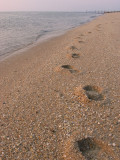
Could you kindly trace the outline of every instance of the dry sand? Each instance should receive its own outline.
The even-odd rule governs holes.
[[[61,36],[40,44],[20,54],[15,55],[1,62],[0,63],[0,120],[1,118],[0,126],[1,144],[0,142],[1,156],[2,160],[77,160],[118,160],[120,156],[120,118],[120,66],[120,13],[111,13],[99,17],[91,22],[72,30]]]

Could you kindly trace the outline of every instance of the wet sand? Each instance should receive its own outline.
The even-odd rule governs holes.
[[[80,160],[91,160],[118,160],[120,156],[120,146],[119,142],[120,138],[120,65],[120,13],[109,13],[101,16],[91,22],[67,32],[66,34],[52,39],[36,46],[20,54],[15,55],[6,59],[0,63],[0,118],[1,152],[1,160],[12,160],[16,159],[23,160]]]

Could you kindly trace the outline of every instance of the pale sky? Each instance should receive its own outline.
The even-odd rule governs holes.
[[[120,10],[120,0],[0,0],[0,11],[83,11],[90,10],[88,11],[95,10]]]

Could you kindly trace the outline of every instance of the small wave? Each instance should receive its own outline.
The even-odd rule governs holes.
[[[95,18],[97,16],[92,16],[89,18]]]
[[[47,33],[51,31],[47,30],[42,30],[40,34],[36,37],[36,41],[46,34]]]

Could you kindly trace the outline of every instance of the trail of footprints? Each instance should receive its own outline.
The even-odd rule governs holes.
[[[67,141],[64,146],[64,155],[63,153],[64,160],[87,160],[102,160],[104,156],[104,158],[106,160],[118,160],[111,147],[106,144],[102,141],[93,137],[89,137],[80,139],[79,137],[79,133],[73,133],[73,134]],[[77,87],[76,86],[74,93],[77,97],[80,103],[84,103],[84,104],[88,103],[92,101],[101,101],[105,100],[105,97],[103,93],[102,92],[102,88],[101,88],[97,86],[87,85],[82,87],[81,85]],[[76,59],[80,58],[80,56],[78,52],[77,54],[78,49],[74,46],[69,46],[71,47],[67,47],[68,54],[67,55],[68,58]],[[67,71],[72,74],[79,72],[79,71],[72,66],[67,64],[57,67],[56,71]],[[85,43],[84,41],[80,40],[77,41],[80,43]],[[81,36],[84,36],[82,33],[79,38],[78,36],[77,39],[81,38]],[[91,34],[93,32],[88,32],[88,34]],[[99,28],[101,24],[97,26]]]

